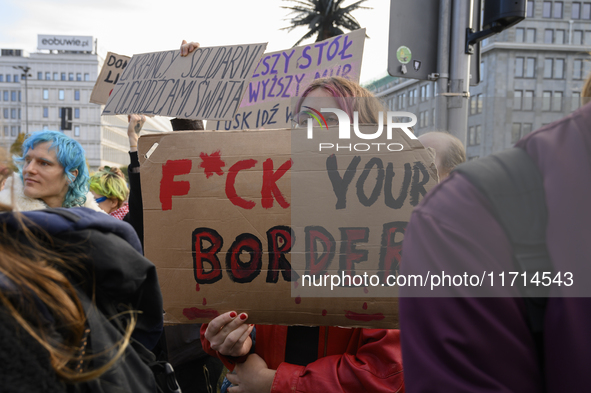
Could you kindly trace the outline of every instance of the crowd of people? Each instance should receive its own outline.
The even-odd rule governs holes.
[[[405,297],[401,290],[400,309],[401,329],[253,325],[241,309],[227,312],[202,325],[163,326],[162,303],[155,266],[143,256],[143,211],[137,146],[145,115],[130,115],[128,129],[130,163],[126,178],[119,168],[102,167],[90,176],[81,144],[58,131],[33,132],[23,143],[22,154],[14,158],[17,172],[0,163],[0,326],[1,390],[9,392],[34,391],[155,392],[163,386],[151,365],[159,359],[172,363],[181,390],[187,392],[341,392],[500,392],[585,391],[588,377],[584,369],[591,356],[591,340],[585,330],[591,323],[588,298],[550,298],[544,308],[542,344],[536,344],[522,298],[449,298]],[[430,132],[418,138],[433,154],[440,182],[415,209],[404,236],[402,274],[413,274],[421,270],[442,271],[451,263],[515,270],[513,248],[480,188],[473,186],[458,166],[467,160],[462,142],[446,132]],[[548,214],[546,246],[556,271],[571,269],[570,265],[588,260],[591,216],[586,206],[591,195],[591,108],[587,104],[569,116],[528,135],[517,144],[538,166],[543,181]],[[379,111],[386,112],[377,98],[359,84],[337,76],[316,79],[301,94],[295,109],[296,119],[301,108],[340,108],[353,118],[353,112],[359,112],[359,123],[377,124]],[[174,118],[173,129],[203,129],[202,123]],[[181,56],[191,54],[200,44],[182,41]]]

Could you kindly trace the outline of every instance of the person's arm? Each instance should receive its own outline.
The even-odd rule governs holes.
[[[342,343],[346,349],[345,353],[325,356],[305,366],[286,363],[280,363],[277,370],[269,369],[264,359],[257,354],[250,354],[245,362],[236,364],[234,369],[235,373],[226,377],[236,386],[230,393],[247,392],[343,392],[404,392],[404,384],[399,336],[399,330],[373,329],[353,329],[344,336],[346,341]],[[339,328],[331,328],[333,334]]]
[[[140,167],[137,147],[139,138],[139,134],[145,121],[145,115],[128,115],[129,122],[127,131],[130,148],[129,152],[130,158],[130,163],[128,167],[128,173],[130,186],[129,201],[129,218],[127,221],[132,225],[138,236],[142,245],[142,250],[144,245],[143,212],[143,204],[141,192]]]
[[[201,340],[203,349],[211,355],[219,358],[228,369],[232,370],[237,363],[246,361],[248,355],[252,347],[252,340],[249,336],[255,326],[247,324],[248,315],[245,313],[239,313],[232,311],[223,314],[215,318],[208,324],[203,324],[201,328]]]

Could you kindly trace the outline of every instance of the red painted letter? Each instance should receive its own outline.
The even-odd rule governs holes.
[[[204,284],[210,284],[222,279],[222,274],[221,263],[216,255],[223,246],[223,239],[215,230],[208,228],[198,228],[193,231],[192,238],[192,248],[194,267],[194,276],[197,283]],[[211,268],[208,272],[205,272],[204,263],[210,264]],[[210,244],[208,245],[204,244],[204,241]]]
[[[284,255],[290,251],[295,240],[290,227],[286,226],[275,226],[267,231],[268,248],[269,256],[269,264],[267,273],[266,282],[276,283],[278,280],[280,270],[285,281],[297,281],[298,277],[297,273],[291,269],[291,265]]]
[[[254,167],[257,161],[253,159],[243,160],[237,162],[229,169],[226,180],[226,195],[231,202],[235,205],[241,207],[245,209],[251,209],[255,206],[255,202],[244,199],[238,196],[234,186],[236,177],[239,171],[244,169],[248,169]]]
[[[262,265],[262,245],[259,239],[255,236],[249,233],[245,233],[238,236],[226,254],[226,265],[228,273],[234,282],[243,283],[249,283],[260,274]],[[250,257],[250,261],[246,262],[242,262],[240,258],[243,253],[248,253]]]
[[[160,201],[162,206],[162,210],[172,210],[172,196],[174,195],[179,196],[188,194],[190,189],[190,185],[188,181],[174,181],[174,177],[176,176],[190,173],[192,165],[192,161],[188,159],[181,160],[168,160],[162,167],[162,176],[160,184]]]
[[[262,197],[261,203],[263,207],[267,209],[273,207],[273,195],[281,207],[287,208],[291,205],[286,200],[277,186],[276,183],[285,173],[285,172],[291,168],[293,162],[291,159],[282,164],[274,174],[273,169],[273,161],[269,157],[263,164],[263,180],[261,193]]]

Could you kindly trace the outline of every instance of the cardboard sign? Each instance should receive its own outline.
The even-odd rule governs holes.
[[[127,56],[117,54],[110,52],[108,52],[104,63],[96,82],[90,97],[90,102],[96,104],[105,105],[112,91],[131,58]]]
[[[264,54],[254,71],[253,75],[239,109],[230,121],[208,121],[205,128],[213,130],[224,130],[289,128],[291,119],[291,98],[298,97],[313,80],[321,77],[332,76],[341,76],[355,82],[359,82],[365,37],[365,29],[359,29],[348,34],[342,35],[312,44]]]
[[[341,275],[343,269],[362,275],[396,274],[400,253],[400,243],[412,209],[436,182],[432,157],[417,140],[395,132],[393,143],[403,146],[403,151],[375,151],[361,157],[353,170],[351,162],[359,159],[356,151],[341,155],[292,140],[296,131],[278,130],[216,132],[192,131],[142,136],[139,141],[140,156],[143,160],[141,175],[145,225],[145,254],[157,267],[164,300],[165,324],[206,322],[227,311],[248,312],[250,323],[353,326],[381,328],[398,327],[397,288],[359,285],[356,281],[337,290],[329,284],[320,291],[308,281],[318,282],[328,275]],[[336,192],[337,176],[351,183],[348,191],[342,187]],[[369,204],[359,195],[367,195],[373,202]],[[345,197],[346,205],[337,205]]]
[[[181,57],[178,49],[174,50],[134,55],[116,85],[101,115],[131,114],[136,113],[192,119],[230,120],[239,106],[254,69],[266,47],[266,44],[256,44],[198,48],[186,57]]]

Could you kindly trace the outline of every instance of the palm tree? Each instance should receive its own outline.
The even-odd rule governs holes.
[[[296,42],[294,46],[298,45],[304,40],[317,34],[316,42],[324,40],[345,33],[340,27],[346,28],[351,31],[359,29],[361,27],[355,18],[350,14],[353,10],[360,9],[371,9],[371,7],[364,7],[359,5],[368,0],[360,0],[346,7],[340,7],[345,0],[283,0],[296,3],[296,5],[289,7],[283,6],[282,8],[291,10],[290,14],[296,14],[290,20],[291,26],[280,29],[291,31],[299,26],[307,26],[310,30]]]

